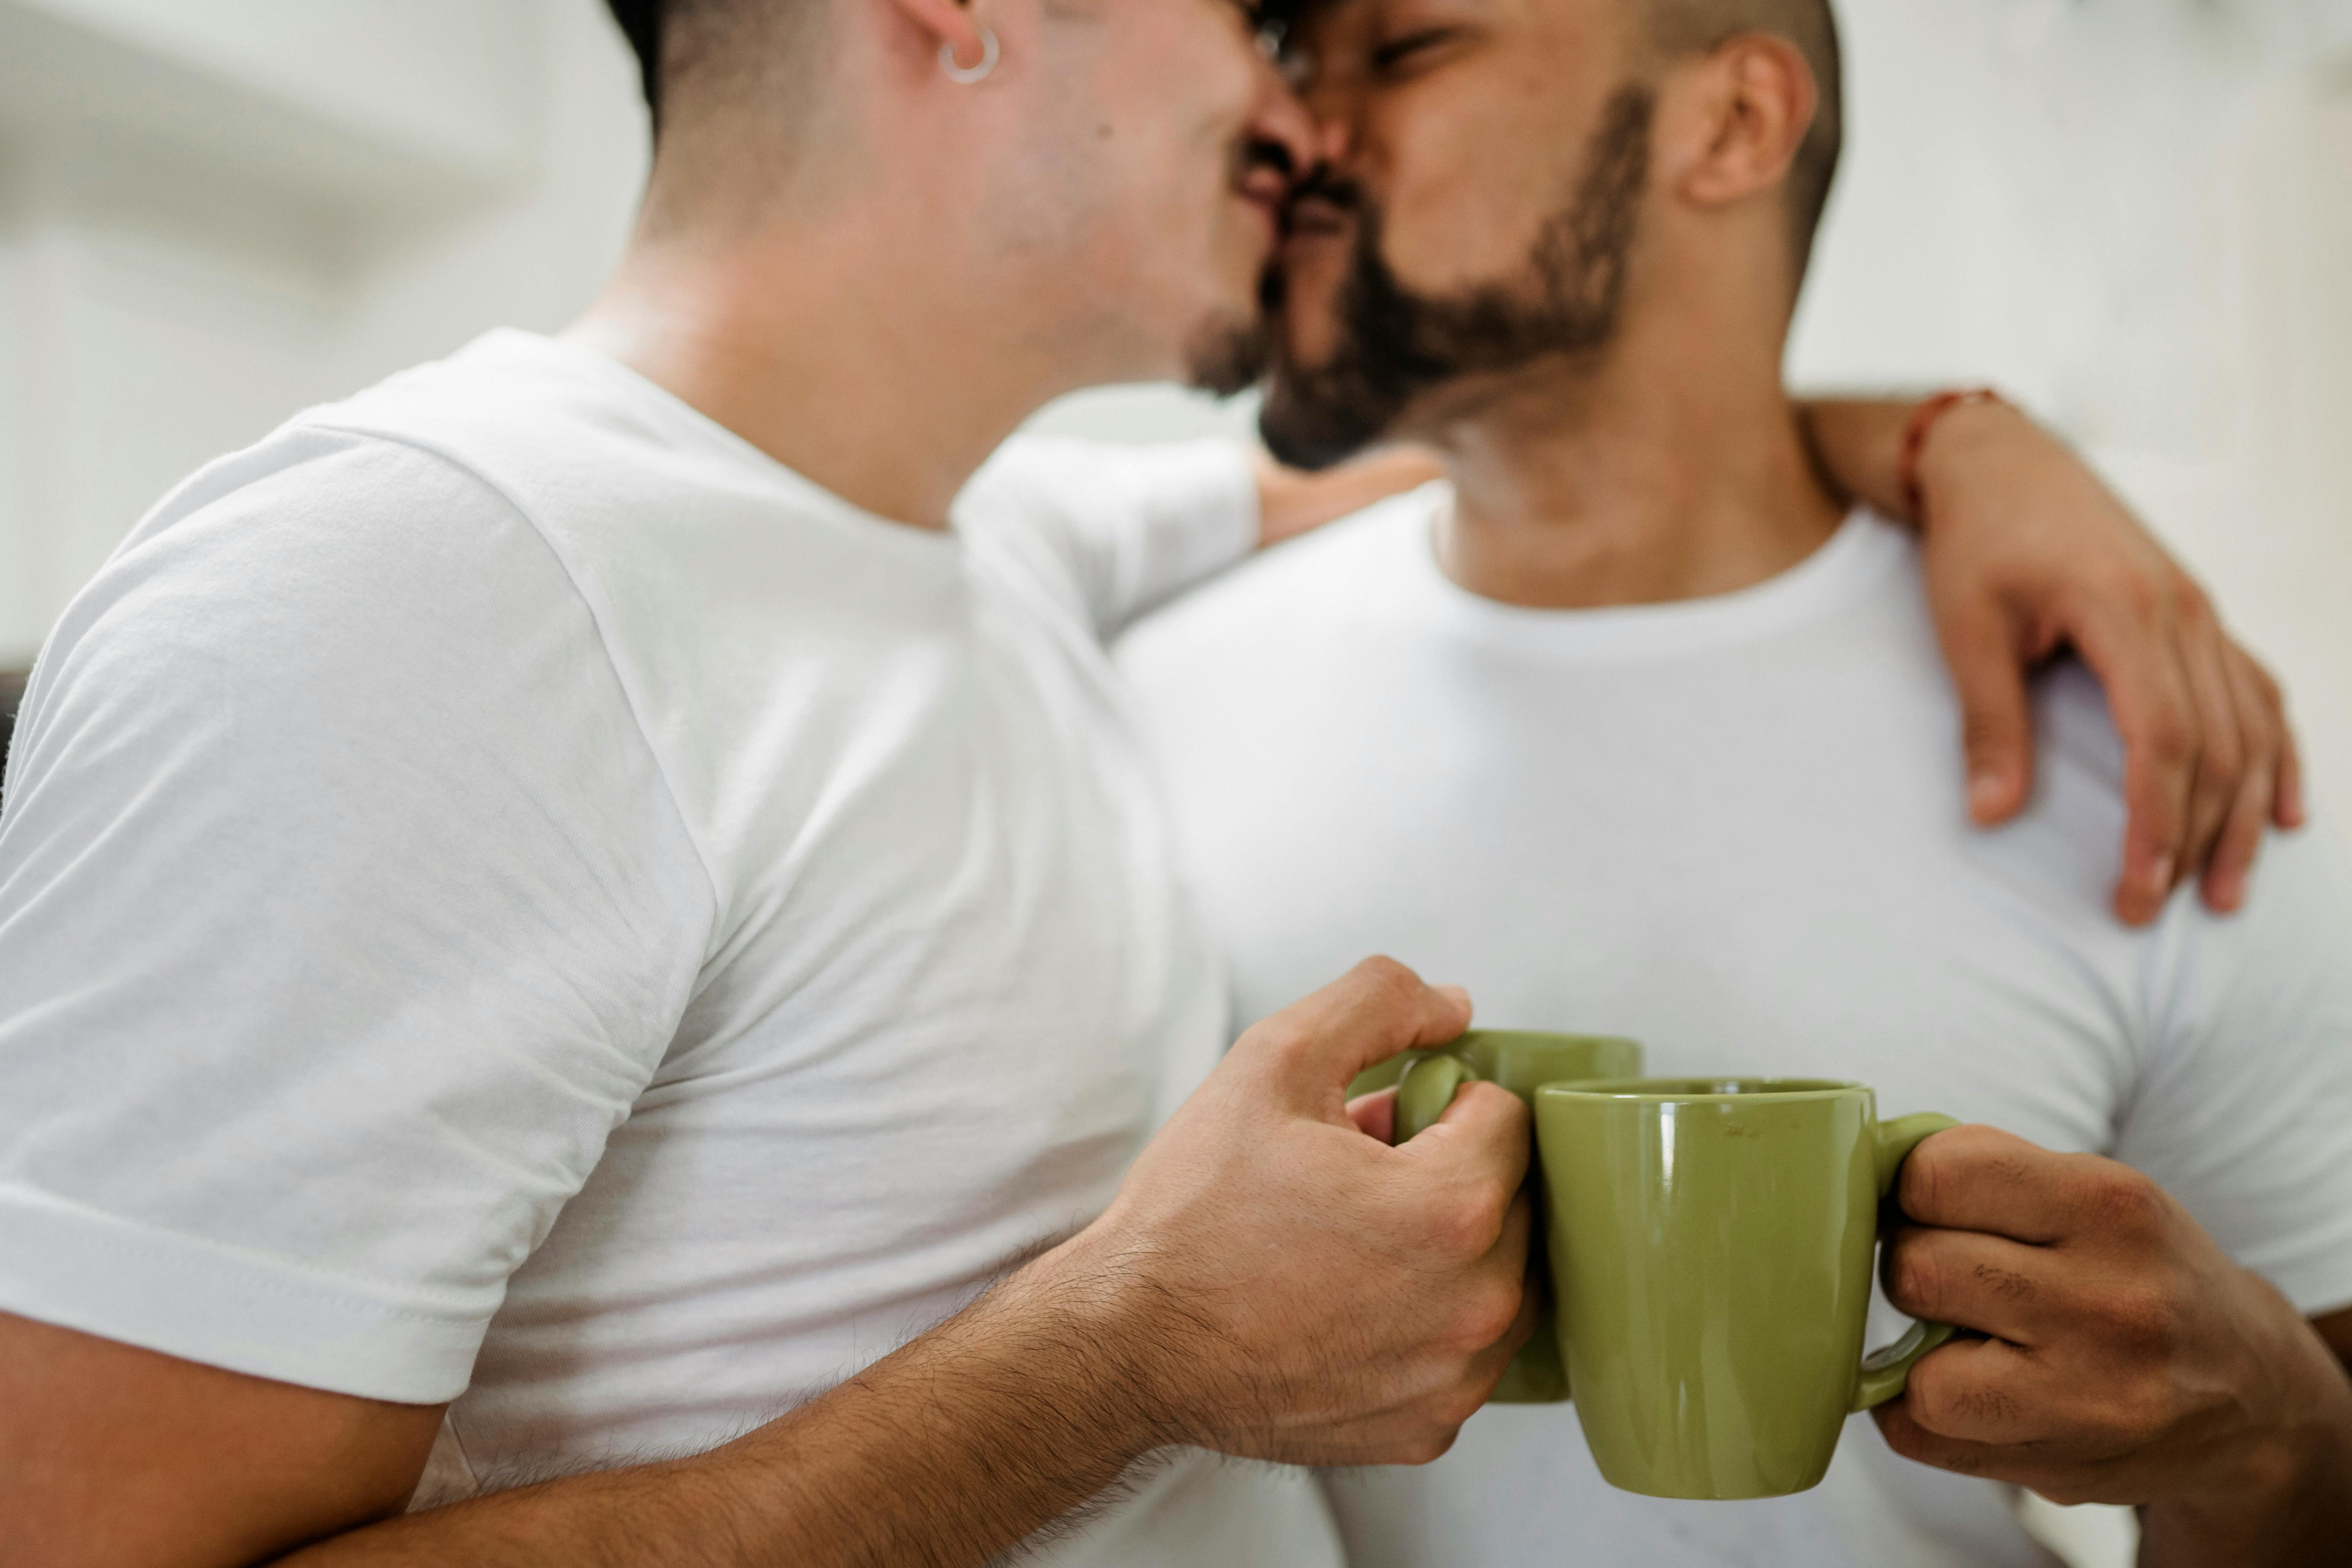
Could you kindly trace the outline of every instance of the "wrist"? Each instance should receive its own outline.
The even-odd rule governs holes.
[[[2011,449],[2021,436],[2039,436],[2038,428],[2011,404],[1990,389],[1944,392],[1916,405],[1906,423],[1897,468],[1899,490],[1910,521],[1925,531],[1937,500]]]
[[[1097,1226],[1061,1245],[1007,1279],[983,1303],[1007,1337],[1035,1364],[1027,1374],[1044,1379],[1105,1452],[1118,1456],[1120,1467],[1151,1449],[1196,1440],[1188,1404],[1171,1373],[1181,1358],[1170,1353],[1171,1294],[1156,1283],[1145,1258],[1110,1244]]]
[[[2143,1511],[2144,1531],[2153,1551],[2143,1561],[2160,1563],[2229,1561],[2252,1568],[2336,1563],[2341,1542],[2352,1529],[2352,1376],[2309,1325],[2279,1298],[2282,1332],[2273,1338],[2269,1371],[2247,1402],[2263,1419],[2228,1458],[2201,1468],[2200,1485],[2149,1503]]]

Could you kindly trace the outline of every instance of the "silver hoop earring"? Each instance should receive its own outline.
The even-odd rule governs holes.
[[[942,43],[939,58],[940,69],[950,80],[962,85],[975,85],[984,80],[992,74],[1001,58],[1000,42],[992,30],[982,23],[979,27],[983,50],[982,59],[974,66],[966,68],[956,61],[953,43]]]

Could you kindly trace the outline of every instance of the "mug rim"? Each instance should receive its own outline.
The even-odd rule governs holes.
[[[1690,1075],[1676,1077],[1638,1077],[1563,1081],[1538,1086],[1535,1093],[1541,1098],[1627,1104],[1784,1102],[1832,1100],[1875,1091],[1861,1082],[1812,1078],[1724,1075]],[[1782,1086],[1706,1089],[1702,1085]]]

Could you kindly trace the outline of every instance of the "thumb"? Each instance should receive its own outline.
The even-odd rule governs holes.
[[[2004,612],[1995,604],[1947,612],[1938,631],[1961,708],[1970,816],[1980,826],[1993,826],[2012,818],[2023,807],[2030,792],[2033,765],[2034,734],[2026,679],[2027,659]]]

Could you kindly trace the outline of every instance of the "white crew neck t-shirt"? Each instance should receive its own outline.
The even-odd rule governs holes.
[[[1349,955],[1381,951],[1470,991],[1488,1026],[1629,1034],[1645,1042],[1652,1072],[1823,1076],[1874,1084],[1885,1115],[1937,1110],[2062,1150],[2111,1152],[2158,1177],[2229,1250],[2314,1314],[2352,1304],[2352,876],[2336,842],[2318,831],[2271,841],[2242,916],[2213,919],[2186,893],[2146,932],[2113,921],[2105,895],[2121,834],[2120,751],[2094,681],[2063,668],[2042,687],[2040,789],[2023,821],[1990,834],[1967,825],[1958,720],[1906,534],[1864,515],[1781,578],[1717,600],[1584,612],[1528,611],[1471,596],[1441,574],[1430,536],[1448,494],[1442,485],[1386,504],[1254,563],[1141,625],[1119,649],[1166,772],[1190,876],[1232,968],[1244,1018]],[[1570,1405],[1486,1409],[1429,1468],[1344,1471],[1329,1480],[1354,1568],[1780,1565],[1783,1568],[1980,1568],[2051,1563],[2021,1529],[2003,1489],[1895,1458],[1866,1415],[1850,1424],[1828,1482],[1810,1494],[1751,1504],[1666,1502],[1614,1490],[1600,1479]],[[1873,1343],[1900,1328],[1881,1304]]]
[[[1170,1100],[1206,1073],[1223,1043],[1224,990],[1176,881],[1161,811],[1101,641],[1141,608],[1247,552],[1258,521],[1248,467],[1231,447],[1141,451],[1016,441],[961,500],[954,534],[883,522],[812,485],[621,366],[564,343],[505,332],[290,426],[197,475],[148,518],[68,613],[41,659],[8,764],[0,877],[0,1309],[247,1373],[391,1401],[453,1404],[421,1500],[717,1445],[819,1394],[953,1311],[1018,1258],[1094,1217]],[[1282,1565],[1335,1561],[1328,1518],[1309,1478],[1192,1456],[1150,1472],[1046,1557],[1055,1563]]]

